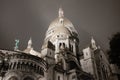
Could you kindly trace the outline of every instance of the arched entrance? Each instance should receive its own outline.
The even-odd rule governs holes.
[[[26,77],[22,80],[33,80],[35,79],[29,76]]]

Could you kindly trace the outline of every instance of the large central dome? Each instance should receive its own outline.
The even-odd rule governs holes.
[[[70,20],[68,20],[68,19],[64,17],[64,13],[62,9],[63,8],[59,8],[59,10],[58,15],[59,13],[58,17],[59,18],[57,18],[51,22],[48,29],[46,33],[46,36],[44,41],[44,45],[49,41],[53,43],[54,45],[55,40],[59,38],[60,39],[66,39],[73,36],[76,37],[77,37],[78,34]]]
[[[74,30],[74,27],[70,20],[66,19],[68,18],[63,17],[59,17],[57,18],[51,22],[51,24],[49,26],[48,30],[49,30],[55,27],[60,25],[62,20],[63,20],[64,25],[63,26],[67,28],[70,28],[71,26],[71,30],[73,28]]]
[[[51,24],[49,26],[48,31],[56,27],[61,26],[61,24],[64,24],[62,26],[64,26],[66,28],[72,33],[75,32],[73,33],[77,33],[77,32],[74,27],[71,21],[64,17],[64,13],[62,9],[63,8],[60,8],[58,14],[59,14],[58,18],[57,18],[51,22]]]
[[[60,35],[58,34],[62,33],[66,34],[70,36],[71,35],[72,36],[77,35],[77,32],[74,27],[70,20],[68,20],[68,19],[64,17],[64,13],[62,9],[63,8],[59,8],[59,10],[58,15],[59,13],[58,17],[59,18],[57,18],[51,22],[48,29],[46,33],[46,38],[44,38],[48,40],[48,39],[53,37],[51,36]]]

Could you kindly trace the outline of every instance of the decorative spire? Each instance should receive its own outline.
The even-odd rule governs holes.
[[[32,48],[32,41],[31,36],[28,42],[28,47],[26,48]]]
[[[91,43],[95,43],[95,41],[92,35],[91,39]]]
[[[64,12],[61,6],[59,9],[59,17],[64,17]]]
[[[92,47],[94,50],[97,49],[97,46],[95,41],[92,35],[91,39],[91,43]]]

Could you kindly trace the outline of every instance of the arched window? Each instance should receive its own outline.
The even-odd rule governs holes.
[[[60,80],[60,76],[58,76],[58,80]]]
[[[62,44],[63,43],[59,43],[59,49],[60,47]]]
[[[71,52],[71,44],[69,42],[69,49]]]
[[[86,52],[86,56],[88,56],[88,52]]]
[[[100,55],[101,60],[102,59],[102,55]]]
[[[17,80],[19,79],[15,76],[13,76],[8,79],[9,80]]]
[[[72,80],[76,80],[76,76],[74,74],[72,77]]]
[[[51,51],[50,54],[51,56]]]
[[[65,43],[63,43],[63,47],[65,48]]]
[[[71,50],[73,53],[73,45],[71,45]]]
[[[60,20],[61,24],[63,23],[62,19],[61,22]]]
[[[34,80],[34,78],[28,76],[23,79],[24,80]]]
[[[59,35],[56,36],[59,37]]]

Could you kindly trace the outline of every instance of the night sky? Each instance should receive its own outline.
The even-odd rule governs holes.
[[[82,49],[88,46],[90,43],[91,36],[93,36],[97,43],[98,44],[100,45],[102,49],[106,51],[108,48],[109,50],[109,39],[114,33],[119,32],[120,32],[120,0],[0,0],[0,49],[6,49],[13,50],[15,43],[15,39],[19,39],[20,41],[19,48],[20,50],[24,50],[25,49],[27,45],[27,42],[31,36],[33,41],[33,46],[35,50],[40,51],[41,49],[42,44],[45,37],[45,34],[47,30],[49,25],[54,19],[58,17],[58,10],[61,5],[64,11],[64,15],[72,22],[79,34],[80,45],[80,49]]]

